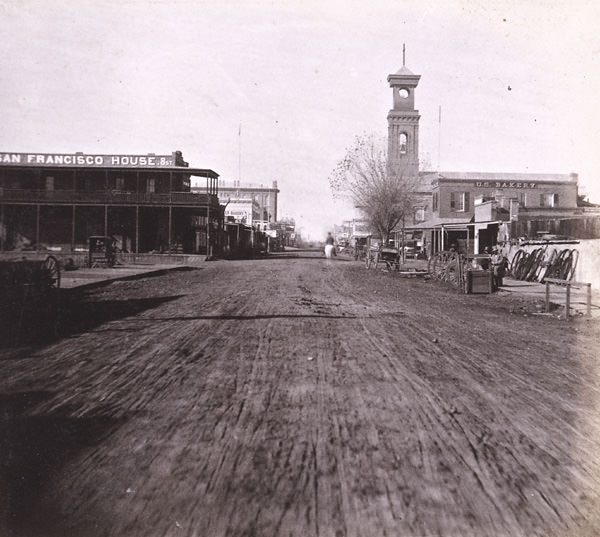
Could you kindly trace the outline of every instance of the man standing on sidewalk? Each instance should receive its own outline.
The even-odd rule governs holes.
[[[503,283],[503,278],[505,271],[506,262],[504,257],[497,247],[494,247],[492,251],[491,263],[491,267],[493,272],[493,288],[498,289]]]

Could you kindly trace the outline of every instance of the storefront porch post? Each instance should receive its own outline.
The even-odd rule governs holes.
[[[40,206],[38,203],[36,206],[36,252],[40,252],[40,243],[39,245],[40,239]]]
[[[5,209],[4,205],[0,205],[0,251],[3,252],[5,247],[4,245],[5,239],[5,235],[7,231],[5,225]]]
[[[71,237],[71,252],[74,252],[75,248],[76,232],[76,205],[72,205],[72,216]]]
[[[135,210],[135,253],[138,254],[139,252],[139,206],[136,205]]]
[[[210,196],[208,196],[207,207],[207,225],[206,223],[207,229],[207,237],[206,254],[207,258],[210,258],[212,252],[211,245],[211,235],[210,231],[211,227],[210,222]]]
[[[167,249],[168,247],[168,252],[171,253],[172,237],[172,207],[173,206],[169,205],[168,210],[168,242]]]

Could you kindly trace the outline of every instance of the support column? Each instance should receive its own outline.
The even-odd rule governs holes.
[[[36,206],[36,251],[39,252],[40,248],[40,206],[38,203]]]
[[[71,248],[71,252],[74,252],[75,248],[76,232],[76,205],[72,205],[72,219]]]
[[[108,236],[108,207],[106,204],[104,207],[104,236]]]
[[[0,251],[4,252],[5,246],[5,236],[7,232],[7,230],[5,224],[5,209],[4,205],[0,205]]]
[[[206,237],[207,235],[207,239],[206,254],[207,258],[210,258],[212,251],[211,253],[211,249],[210,218],[210,196],[208,196],[207,209],[207,226],[206,228],[207,232]]]
[[[135,210],[136,210],[135,221],[135,253],[138,254],[139,252],[139,206],[136,205]]]
[[[467,239],[466,250],[465,255],[469,255],[469,251],[470,235],[469,227],[467,225]]]
[[[168,210],[168,252],[171,253],[172,237],[172,207],[173,206],[169,205]]]

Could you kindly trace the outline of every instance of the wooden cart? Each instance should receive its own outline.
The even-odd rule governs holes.
[[[379,239],[370,238],[366,250],[365,263],[368,270],[370,267],[376,268],[380,266],[384,267],[388,270],[399,271],[401,266],[401,253],[399,249],[389,245],[383,245]]]

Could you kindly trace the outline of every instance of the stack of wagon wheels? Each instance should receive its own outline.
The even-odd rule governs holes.
[[[511,277],[517,280],[542,282],[547,278],[554,278],[569,281],[573,279],[579,258],[579,252],[575,249],[564,249],[559,252],[554,249],[548,256],[546,247],[541,247],[533,250],[529,253],[522,249],[517,251],[510,264],[510,273]]]
[[[26,342],[32,341],[57,334],[59,322],[59,304],[60,270],[58,260],[53,256],[49,256],[42,260],[21,259],[4,261],[0,262],[0,294],[3,298],[0,308],[0,341],[6,346],[16,345]]]

